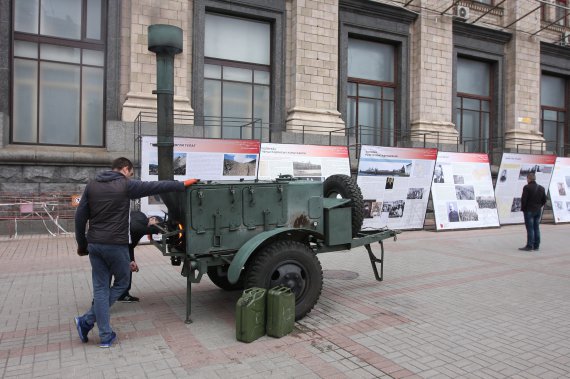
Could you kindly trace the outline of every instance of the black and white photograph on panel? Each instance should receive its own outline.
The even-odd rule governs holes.
[[[404,200],[397,200],[392,202],[389,213],[389,218],[400,218],[402,217],[404,212],[405,202]]]
[[[423,197],[424,192],[424,188],[409,188],[408,191],[406,199],[422,199]]]
[[[412,160],[391,160],[385,159],[367,160],[361,159],[358,174],[364,176],[394,176],[409,177],[412,169]]]
[[[454,183],[455,184],[464,184],[465,181],[463,176],[461,175],[453,175]]]
[[[480,209],[496,209],[496,201],[494,197],[492,196],[477,196],[476,198],[477,204]]]
[[[458,211],[457,204],[456,202],[447,202],[446,205],[447,212],[448,218],[448,222],[459,222],[459,215]]]
[[[519,197],[514,197],[512,203],[511,208],[511,212],[520,212],[521,210],[521,198]]]
[[[393,189],[394,183],[394,177],[387,177],[386,180],[385,184],[385,188],[386,190],[390,190]]]
[[[293,160],[293,175],[296,177],[302,177],[313,176],[318,177],[322,176],[321,164],[315,163],[308,160]]]
[[[475,194],[474,187],[471,185],[457,185],[455,186],[456,196],[457,200],[475,200]]]
[[[372,199],[366,199],[362,201],[364,202],[363,212],[364,218],[372,218],[372,208],[374,202],[376,202]]]
[[[434,180],[433,178],[434,183],[445,183],[445,180],[443,167],[441,164],[437,164],[434,169]]]
[[[461,222],[472,221],[478,221],[479,219],[478,212],[477,214],[477,209],[474,207],[461,206],[460,209],[459,213],[459,217]]]
[[[539,165],[522,165],[519,172],[519,180],[526,180],[527,176],[530,173],[534,173],[535,175],[539,168]]]
[[[566,190],[564,184],[559,182],[558,184],[557,182],[558,194],[561,196],[566,196]]]

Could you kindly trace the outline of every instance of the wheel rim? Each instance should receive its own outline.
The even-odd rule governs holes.
[[[335,191],[330,191],[327,195],[326,197],[329,198],[333,198],[342,199],[343,197],[339,192]]]
[[[279,285],[289,287],[295,295],[296,299],[300,299],[303,296],[308,284],[308,279],[305,268],[297,262],[287,262],[278,266],[273,272],[270,278],[270,284],[269,289]]]

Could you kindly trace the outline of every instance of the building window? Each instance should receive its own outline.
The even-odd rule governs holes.
[[[557,20],[556,23],[561,26],[568,26],[568,12],[567,8],[568,4],[567,0],[556,0],[554,4],[558,5],[555,9],[555,14],[554,19]]]
[[[30,0],[32,1],[13,1],[14,17],[14,35],[12,88],[13,92],[11,141],[15,143],[84,146],[104,146],[104,84],[105,68],[104,17],[105,5],[103,0]]]
[[[493,5],[493,0],[474,0],[474,2],[480,3],[488,5]]]
[[[396,66],[395,62],[396,56],[396,48],[392,45],[369,41],[349,38],[348,43],[347,100],[347,126],[352,134],[356,134],[358,143],[370,145],[387,146],[393,146],[396,141],[395,131],[396,87]]]
[[[546,149],[551,152],[558,152],[563,149],[568,137],[568,133],[566,129],[566,80],[557,76],[541,75],[541,130],[546,143]]]
[[[212,138],[259,138],[262,124],[267,125],[270,121],[270,74],[271,70],[270,57],[270,23],[207,13],[205,23],[204,86],[204,123],[206,127],[206,136]]]
[[[567,8],[568,8],[568,0],[556,0],[551,4],[543,4],[541,10],[541,17],[543,21],[548,22],[555,22],[555,24],[564,27],[570,26],[568,18],[569,13]]]
[[[485,62],[462,58],[457,58],[457,94],[455,99],[456,119],[456,125],[460,138],[460,142],[465,145],[469,151],[475,151],[479,152],[486,151],[491,134],[491,124],[492,95],[491,64]]]

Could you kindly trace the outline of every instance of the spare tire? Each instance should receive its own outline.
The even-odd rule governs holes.
[[[352,235],[354,238],[361,229],[364,217],[364,204],[362,195],[360,189],[356,183],[350,176],[344,175],[332,175],[325,180],[323,187],[324,196],[328,198],[338,198],[339,196],[344,199],[350,199],[351,201],[350,205],[352,209],[351,215]]]

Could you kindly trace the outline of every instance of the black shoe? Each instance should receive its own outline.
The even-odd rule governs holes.
[[[122,296],[117,300],[120,302],[126,303],[139,302],[139,298],[128,294],[123,296]]]
[[[74,318],[75,323],[77,331],[81,341],[84,343],[88,343],[88,338],[87,336],[90,331],[93,327],[86,324],[82,317],[79,316]]]
[[[538,251],[539,249],[538,245],[537,247],[535,247],[531,250],[535,251]]]
[[[526,246],[524,247],[519,248],[519,250],[524,251],[532,251],[533,249],[533,248]]]

